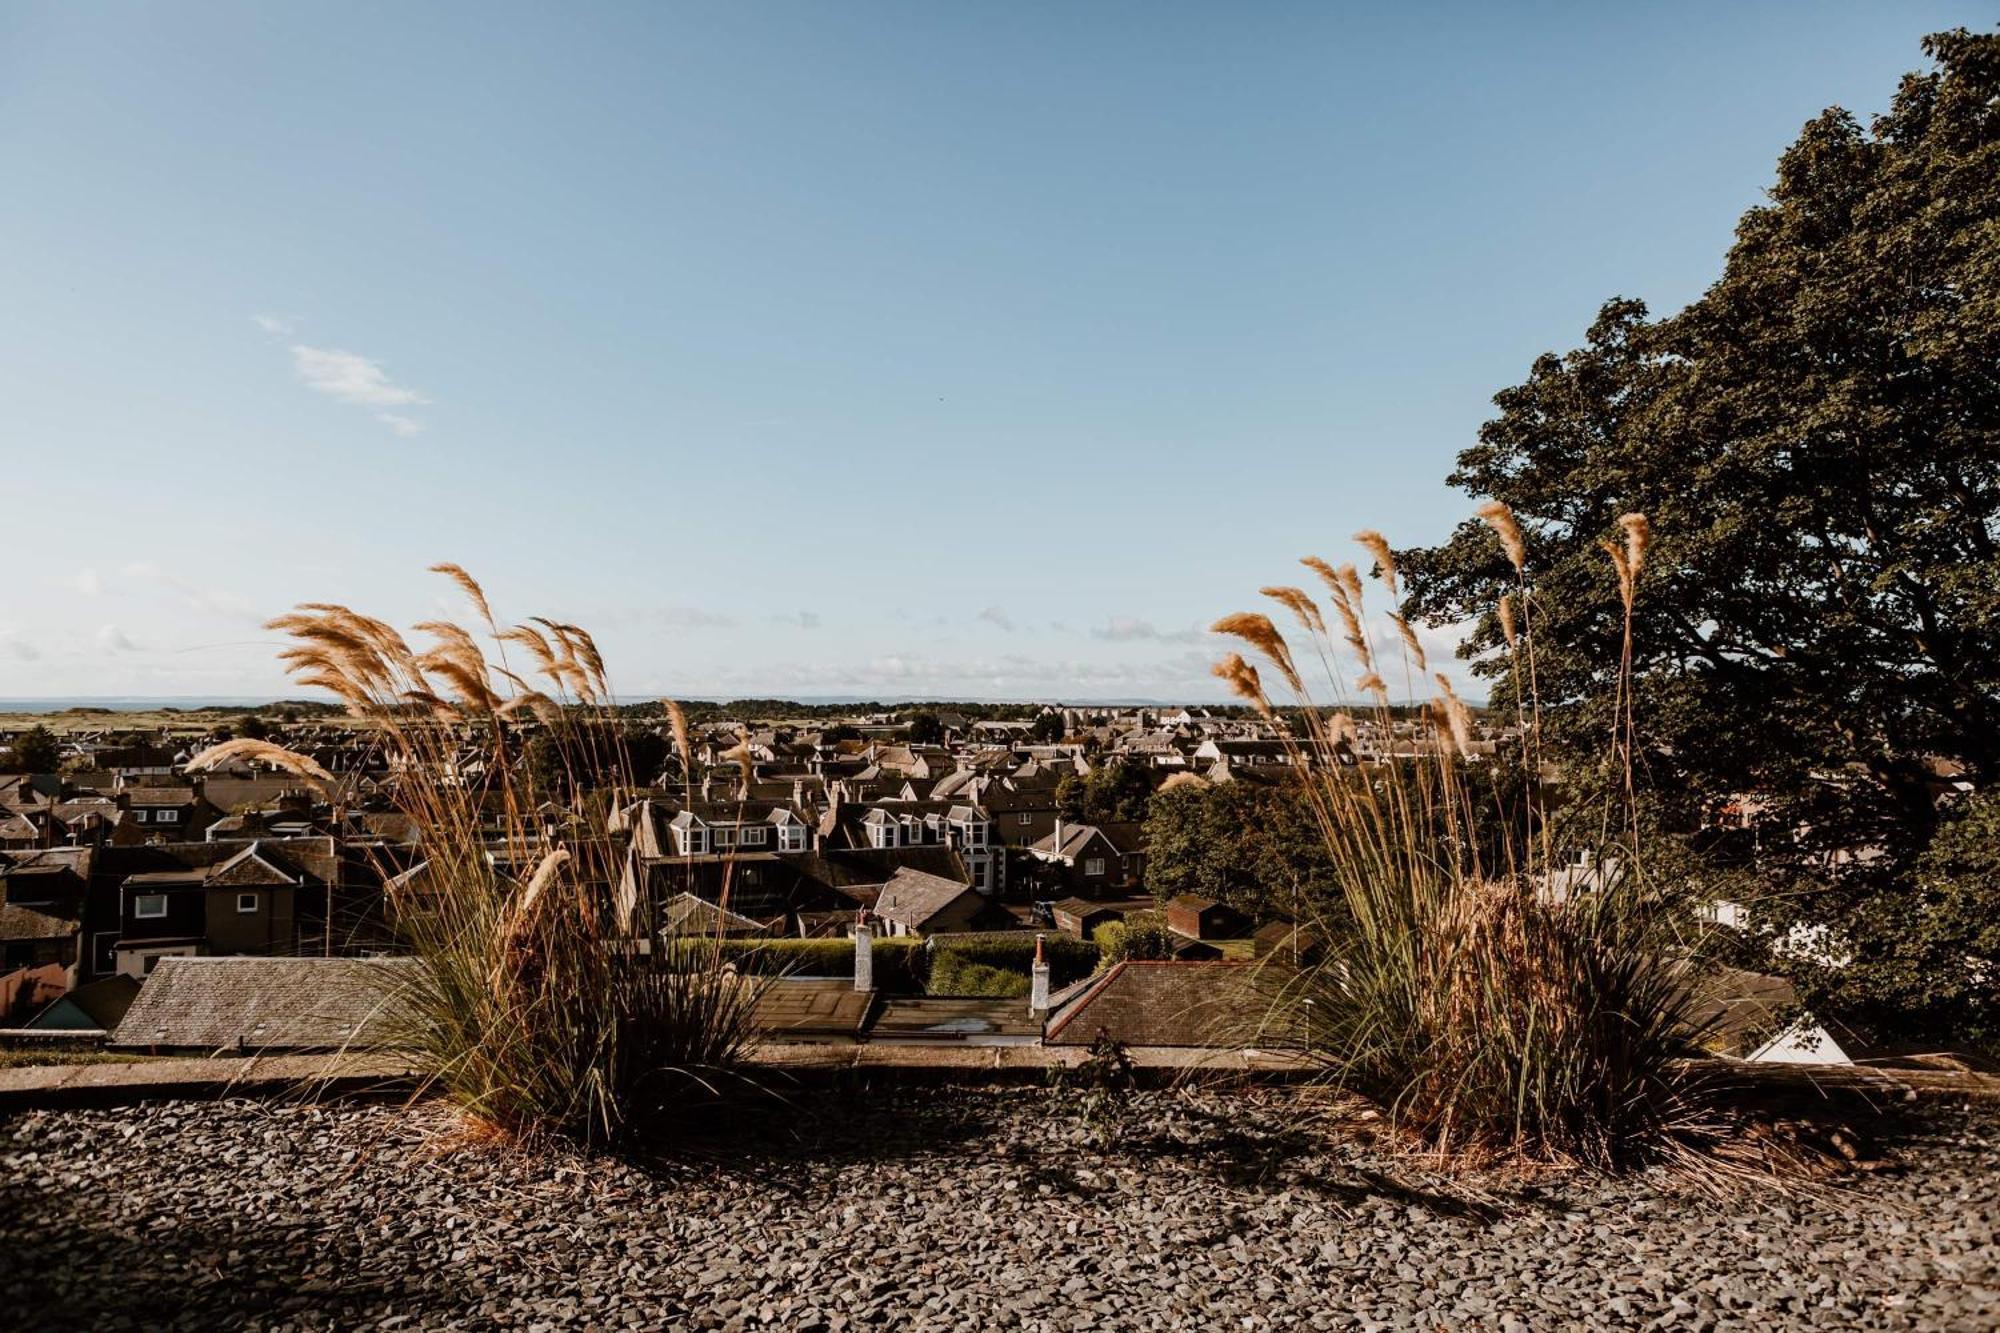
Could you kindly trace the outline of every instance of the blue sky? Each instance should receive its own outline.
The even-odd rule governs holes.
[[[261,619],[299,600],[338,600],[403,621],[454,608],[427,564],[449,558],[478,574],[501,612],[574,618],[598,633],[623,693],[993,697],[1214,697],[1204,623],[1299,575],[1299,554],[1349,558],[1362,525],[1405,543],[1440,538],[1471,503],[1442,485],[1452,459],[1539,351],[1572,347],[1604,298],[1632,294],[1665,312],[1699,294],[1799,125],[1829,104],[1879,111],[1929,30],[1991,24],[1979,5],[1814,3],[1363,6],[1174,4],[256,5],[9,4],[0,10],[0,522],[12,575],[0,600],[0,695],[281,693]]]

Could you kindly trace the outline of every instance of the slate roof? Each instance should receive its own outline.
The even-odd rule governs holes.
[[[45,913],[31,908],[9,903],[0,903],[0,940],[13,941],[66,938],[77,933],[79,926],[77,921]]]
[[[1045,1037],[1046,1044],[1088,1046],[1101,1030],[1127,1046],[1216,1047],[1289,1044],[1275,1034],[1259,1031],[1266,1005],[1249,985],[1253,968],[1236,963],[1124,961],[1116,965],[1053,1012]]]
[[[108,1042],[115,1047],[159,1046],[184,1049],[323,1050],[381,1045],[386,1039],[385,1013],[398,987],[416,965],[408,959],[371,960],[336,958],[168,957],[160,959]]]
[[[975,892],[970,885],[904,867],[898,869],[884,885],[874,907],[875,915],[917,930],[968,892]]]

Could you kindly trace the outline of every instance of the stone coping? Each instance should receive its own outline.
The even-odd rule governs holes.
[[[0,1113],[43,1107],[128,1104],[165,1099],[410,1093],[417,1083],[413,1065],[391,1052],[349,1052],[147,1059],[123,1063],[29,1066],[0,1070]],[[752,1048],[751,1064],[772,1074],[800,1080],[855,1075],[975,1082],[1042,1079],[1050,1070],[1078,1066],[1089,1056],[1083,1048],[914,1042],[910,1043],[771,1043]],[[1717,1072],[1761,1087],[1864,1094],[1888,1101],[1947,1098],[2000,1102],[2000,1076],[1972,1071],[1848,1066],[1757,1065],[1714,1061]],[[1140,1079],[1154,1083],[1189,1077],[1285,1082],[1310,1077],[1314,1066],[1298,1053],[1249,1049],[1138,1047],[1127,1052]]]

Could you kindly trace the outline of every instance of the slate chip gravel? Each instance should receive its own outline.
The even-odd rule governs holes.
[[[1904,1169],[1859,1179],[1839,1198],[1701,1200],[1646,1180],[1545,1179],[1529,1187],[1441,1180],[1352,1140],[1304,1133],[1286,1092],[1142,1092],[1129,1105],[1110,1152],[1091,1146],[1105,1131],[1034,1089],[908,1089],[801,1096],[784,1130],[768,1125],[729,1153],[712,1140],[651,1168],[571,1155],[446,1150],[454,1121],[439,1105],[198,1103],[24,1113],[0,1123],[0,1312],[17,1328],[984,1329],[1964,1329],[2000,1329],[2000,1121],[1989,1111],[1937,1109],[1900,1146]]]

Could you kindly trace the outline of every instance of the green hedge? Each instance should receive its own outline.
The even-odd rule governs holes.
[[[1036,946],[1034,933],[1020,931],[932,936],[927,992],[934,995],[1026,995]],[[1052,987],[1058,988],[1091,975],[1097,966],[1099,954],[1096,945],[1058,932],[1044,935]],[[990,974],[1010,974],[1019,979],[1018,991]],[[1011,988],[995,989],[1005,984]]]
[[[930,982],[930,994],[961,997],[1026,998],[1030,994],[1031,980],[1029,974],[968,961],[959,955],[948,955],[934,960]]]
[[[731,938],[718,942],[723,958],[747,973],[845,978],[853,978],[854,948],[852,939]],[[874,986],[879,990],[921,994],[927,969],[922,940],[914,938],[876,938],[872,948]],[[684,941],[681,947],[706,949],[718,943],[705,939]]]

